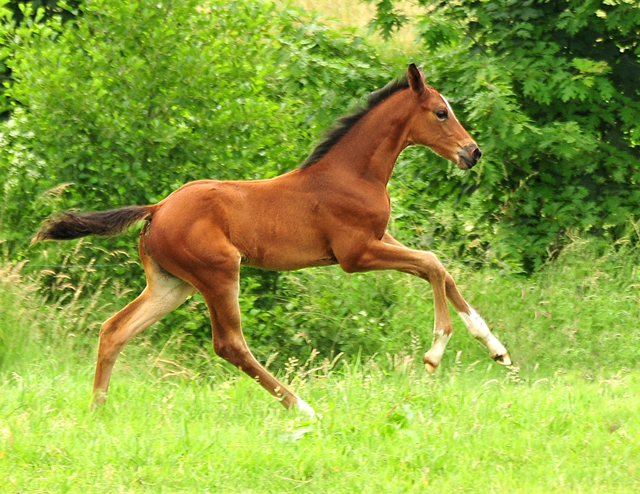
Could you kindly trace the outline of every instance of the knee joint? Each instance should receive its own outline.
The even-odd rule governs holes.
[[[114,324],[113,324],[111,320],[106,320],[101,326],[99,333],[100,338],[106,337],[113,333],[116,329]]]
[[[429,275],[429,280],[433,282],[434,281],[439,281],[443,280],[448,283],[449,279],[453,280],[448,274],[447,270],[439,260],[436,255],[431,252],[425,252],[425,261]]]

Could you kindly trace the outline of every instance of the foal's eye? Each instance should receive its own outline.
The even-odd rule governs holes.
[[[448,112],[445,110],[438,110],[440,111],[436,111],[435,114],[439,120],[445,120],[448,116]]]

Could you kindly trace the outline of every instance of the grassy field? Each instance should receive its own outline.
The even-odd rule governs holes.
[[[524,382],[515,375],[482,370],[486,366],[451,367],[434,379],[425,378],[421,370],[405,363],[385,373],[372,361],[357,368],[345,365],[296,383],[298,389],[322,415],[313,424],[281,408],[248,378],[219,379],[201,375],[196,379],[159,378],[151,376],[143,366],[133,366],[115,381],[110,405],[96,413],[88,412],[87,384],[92,370],[88,363],[79,369],[64,370],[46,363],[35,364],[24,373],[6,376],[0,387],[0,492],[105,492],[164,492],[276,493],[285,492],[336,493],[353,492],[376,493],[425,492],[638,492],[640,485],[639,373],[620,372],[607,379],[586,379],[577,373]]]
[[[285,410],[258,385],[214,356],[209,344],[201,350],[183,349],[185,328],[161,326],[164,341],[147,332],[126,348],[116,364],[107,406],[94,412],[88,410],[99,323],[134,295],[113,287],[87,297],[81,286],[61,288],[68,298],[45,304],[35,282],[21,274],[20,267],[0,263],[0,493],[403,493],[408,492],[627,493],[640,492],[640,276],[638,247],[620,246],[603,251],[576,241],[561,257],[529,278],[487,268],[475,271],[451,261],[448,266],[463,292],[508,348],[515,365],[507,369],[494,363],[458,322],[441,368],[430,378],[422,370],[421,355],[429,346],[433,324],[433,303],[428,285],[405,275],[385,273],[351,276],[332,268],[292,274],[282,280],[300,291],[299,316],[310,322],[304,330],[362,331],[362,347],[381,346],[378,355],[364,358],[357,348],[341,356],[321,355],[305,363],[308,354],[290,355],[289,364],[278,372],[320,415],[313,422]],[[371,5],[304,0],[298,3],[330,14],[338,25],[364,27],[374,13]],[[333,302],[337,299],[352,309],[342,322]],[[411,45],[409,35],[393,41],[391,49]],[[393,309],[376,307],[379,294],[392,301]],[[63,286],[69,285],[64,273],[48,277]],[[381,334],[386,341],[366,341]]]
[[[175,492],[265,493],[278,492],[342,493],[458,492],[637,492],[640,487],[640,348],[637,252],[633,249],[600,253],[576,244],[559,259],[531,278],[504,275],[496,270],[469,271],[453,266],[463,287],[508,345],[516,364],[508,369],[494,364],[459,326],[442,366],[434,377],[426,377],[419,360],[424,346],[411,341],[403,325],[430,320],[430,314],[409,313],[431,306],[430,296],[419,302],[417,292],[426,286],[405,276],[391,281],[405,287],[408,305],[396,314],[394,323],[407,338],[405,352],[366,359],[350,354],[331,362],[319,355],[314,362],[292,364],[279,373],[321,414],[313,423],[283,409],[257,385],[213,356],[207,347],[198,355],[180,355],[171,338],[161,345],[143,337],[127,348],[116,365],[108,406],[96,412],[89,412],[89,395],[93,369],[97,327],[104,314],[97,300],[82,300],[66,306],[44,305],[30,283],[9,267],[3,270],[0,292],[0,493],[72,492],[110,493]],[[305,280],[331,291],[353,281],[331,274]],[[92,328],[88,334],[76,331],[82,325]]]

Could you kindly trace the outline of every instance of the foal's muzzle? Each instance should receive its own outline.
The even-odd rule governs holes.
[[[475,143],[466,146],[458,150],[458,158],[459,156],[458,164],[459,168],[464,169],[470,169],[475,166],[478,161],[482,155],[481,151]]]

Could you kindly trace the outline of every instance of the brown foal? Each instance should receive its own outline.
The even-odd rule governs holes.
[[[33,240],[68,240],[92,234],[109,235],[120,233],[140,219],[147,219],[139,240],[139,250],[148,283],[141,295],[102,325],[93,391],[94,406],[105,401],[111,373],[118,354],[130,339],[179,306],[198,290],[203,295],[210,312],[215,352],[256,380],[288,408],[295,407],[313,416],[313,409],[260,365],[248,348],[243,335],[238,298],[240,264],[271,270],[294,270],[306,267],[338,264],[348,273],[394,268],[431,282],[435,307],[434,341],[423,360],[429,374],[438,367],[453,329],[447,305],[448,298],[472,335],[487,347],[492,358],[503,365],[511,364],[506,350],[460,294],[455,283],[434,254],[406,248],[385,231],[391,214],[387,185],[400,152],[409,145],[422,144],[466,170],[474,166],[482,153],[456,118],[449,104],[437,91],[426,85],[423,72],[411,63],[406,76],[371,94],[366,108],[342,120],[299,168],[269,180],[245,181],[202,180],[188,183],[155,205],[129,207],[98,213],[62,213],[46,222]]]

